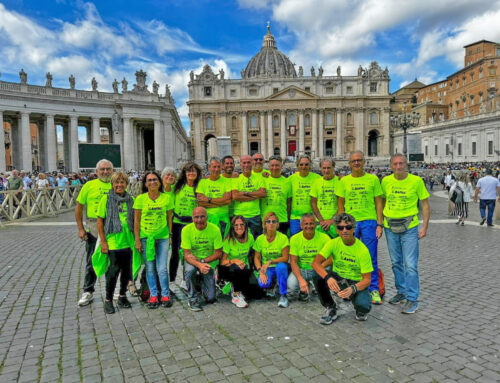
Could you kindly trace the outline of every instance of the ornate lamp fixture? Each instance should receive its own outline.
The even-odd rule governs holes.
[[[419,121],[420,117],[420,113],[417,113],[414,111],[410,113],[406,111],[406,107],[407,103],[404,103],[403,108],[403,113],[390,117],[390,123],[393,128],[402,129],[404,133],[403,153],[407,158],[407,129],[409,128],[418,126]]]

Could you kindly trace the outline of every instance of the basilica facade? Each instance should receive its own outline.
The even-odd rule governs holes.
[[[389,130],[390,97],[389,92],[389,76],[387,68],[383,71],[375,61],[367,68],[359,67],[356,76],[344,76],[340,65],[333,76],[324,73],[323,68],[311,67],[307,74],[301,66],[297,71],[290,59],[277,49],[275,40],[268,27],[261,50],[251,59],[245,69],[241,71],[241,79],[227,79],[223,70],[216,74],[207,64],[199,75],[192,72],[189,84],[189,109],[191,142],[194,158],[203,163],[214,151],[214,142],[225,137],[230,141],[230,153],[237,158],[242,155],[260,152],[266,157],[275,154],[291,159],[304,152],[315,158],[328,156],[343,160],[354,150],[363,150],[370,159],[386,159],[390,155]]]

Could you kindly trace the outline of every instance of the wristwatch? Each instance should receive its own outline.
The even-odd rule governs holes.
[[[353,284],[349,287],[351,287],[353,291],[353,294],[356,294],[357,292],[357,288],[355,284]]]
[[[212,199],[210,196],[208,199],[208,203],[211,203]]]
[[[247,197],[249,196],[249,195],[248,191],[247,191],[243,194]]]
[[[205,259],[201,259],[200,262],[202,263],[206,263]]]
[[[384,225],[382,224],[378,224],[377,222],[377,227],[385,228],[384,227]]]

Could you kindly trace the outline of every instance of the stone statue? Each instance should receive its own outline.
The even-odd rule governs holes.
[[[245,70],[242,69],[241,72],[241,78],[243,79],[245,75]]]
[[[47,72],[46,77],[46,85],[44,86],[48,87],[52,87],[52,83],[53,77],[50,72]]]
[[[311,68],[311,76],[314,77],[315,77],[315,70],[313,66]]]
[[[127,92],[128,82],[125,77],[124,77],[121,83],[122,83],[122,93],[126,93]]]
[[[299,77],[303,77],[303,67],[301,66],[299,66]]]
[[[92,89],[93,91],[97,91],[98,86],[98,82],[96,80],[94,76],[91,81]]]
[[[115,78],[112,84],[113,91],[115,94],[118,93],[118,82],[116,78]]]
[[[386,66],[384,71],[383,72],[384,77],[387,78],[389,77],[389,71],[387,66]]]
[[[25,69],[21,69],[21,71],[19,73],[21,84],[27,84],[27,73],[23,70]]]
[[[190,81],[194,81],[194,72],[192,69],[190,72]]]
[[[171,95],[171,92],[168,84],[166,84],[165,89],[165,97],[169,99],[170,99]]]
[[[219,71],[221,81],[222,80],[224,80],[225,73],[223,69],[221,68]]]
[[[121,118],[115,109],[113,116],[112,117],[112,131],[115,132],[119,131],[121,128]]]
[[[359,65],[358,70],[358,77],[361,77],[363,72],[363,69],[361,65]]]
[[[153,90],[153,94],[158,95],[159,84],[158,84],[155,80],[152,85]]]
[[[320,66],[318,72],[318,77],[322,77],[323,75],[324,70],[323,70],[322,66]]]
[[[338,77],[342,76],[341,75],[341,66],[338,66],[336,72]]]
[[[75,77],[71,74],[69,78],[70,89],[75,89]]]

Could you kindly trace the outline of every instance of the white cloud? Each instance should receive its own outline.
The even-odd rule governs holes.
[[[266,9],[265,8],[269,7],[271,0],[238,0],[238,3],[241,8]]]

